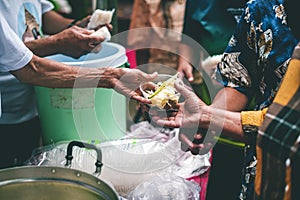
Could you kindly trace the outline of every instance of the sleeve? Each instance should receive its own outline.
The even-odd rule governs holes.
[[[255,41],[250,42],[249,38],[251,38],[251,32],[253,29],[253,24],[251,20],[245,19],[245,15],[248,13],[243,13],[239,22],[236,27],[234,32],[224,52],[223,57],[220,63],[218,64],[214,78],[219,82],[226,87],[231,87],[236,89],[244,94],[248,96],[249,100],[253,97],[255,89],[253,88],[257,88],[259,83],[257,81],[258,79],[252,77],[258,77],[259,75],[257,69],[257,54],[255,48]]]
[[[41,0],[42,11],[42,15],[43,14],[54,9],[54,6],[50,1],[46,0]]]
[[[17,35],[10,27],[0,12],[0,72],[6,72],[19,69],[23,67],[32,59],[33,55],[33,54],[25,45],[20,39]]]

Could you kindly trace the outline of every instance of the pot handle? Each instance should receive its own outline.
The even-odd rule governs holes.
[[[96,147],[96,146],[92,144],[86,143],[79,141],[72,141],[68,144],[67,149],[67,155],[65,156],[66,160],[66,162],[65,166],[70,166],[73,158],[72,153],[73,147],[76,146],[82,148],[90,149],[94,149],[97,153],[97,159],[96,164],[95,162],[96,168],[95,173],[100,173],[101,171],[101,167],[103,166],[102,159],[102,153],[101,149]]]

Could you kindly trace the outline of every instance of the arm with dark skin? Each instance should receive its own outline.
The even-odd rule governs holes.
[[[176,115],[168,118],[161,118],[158,116],[153,116],[153,119],[157,124],[169,127],[181,128],[181,132],[180,137],[182,141],[186,143],[192,148],[206,148],[205,144],[192,144],[192,142],[199,129],[205,129],[212,130],[209,134],[214,131],[232,138],[242,142],[247,142],[248,138],[244,134],[242,127],[241,112],[242,108],[247,105],[247,97],[232,88],[225,88],[220,91],[216,97],[212,105],[208,106],[200,99],[199,99],[195,93],[185,86],[180,86],[179,84],[175,84],[176,89],[185,97],[185,101],[179,104],[179,110]],[[211,138],[215,135],[207,135]]]
[[[90,16],[88,16],[76,22],[75,25],[69,28],[68,26],[73,20],[64,17],[54,11],[50,11],[45,13],[44,13],[42,17],[43,23],[42,27],[44,33],[50,35],[50,36],[36,40],[26,41],[25,44],[34,54],[42,57],[60,53],[76,58],[78,58],[83,55],[92,51],[97,53],[101,48],[100,44],[106,39],[102,36],[92,35],[96,30],[88,30],[85,28],[89,22]],[[112,29],[111,25],[104,25],[111,29]]]
[[[52,35],[48,37],[43,38],[36,40],[25,42],[25,44],[34,54],[42,57],[60,53],[76,58],[78,58],[83,55],[92,51],[96,52],[100,50],[100,43],[104,41],[104,37],[100,36],[90,35],[95,31],[82,28],[76,26],[67,29],[57,34]]]
[[[150,103],[150,100],[142,98],[137,88],[142,81],[152,81],[157,75],[157,73],[151,74],[147,74],[137,69],[115,68],[108,67],[106,68],[84,68],[73,66],[69,66],[62,63],[39,57],[34,55],[31,61],[24,67],[18,70],[12,71],[10,72],[19,80],[24,83],[48,87],[59,88],[67,88],[80,87],[84,88],[89,87],[111,88],[124,95],[133,99],[146,103]]]
[[[246,104],[246,97],[240,95],[233,89],[226,88],[225,91],[221,91],[216,102],[209,106],[205,104],[202,100],[198,98],[196,94],[189,89],[185,87],[176,84],[176,89],[185,97],[185,101],[179,104],[179,110],[177,114],[167,119],[162,119],[158,116],[154,116],[153,119],[159,124],[166,126],[175,127],[198,128],[206,129],[210,128],[214,129],[214,127],[217,129],[222,128],[222,134],[234,138],[238,140],[243,141],[244,137],[241,121],[241,113],[237,111],[242,107],[243,104]],[[236,104],[228,103],[226,102],[232,102],[229,98],[241,98],[240,102]],[[223,108],[228,107],[225,109]]]

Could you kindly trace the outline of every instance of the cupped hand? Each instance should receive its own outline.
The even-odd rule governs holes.
[[[154,116],[153,115],[152,120],[158,124],[164,126],[177,128],[180,127],[199,127],[199,123],[203,107],[207,106],[203,101],[199,99],[197,95],[192,91],[190,87],[180,84],[183,82],[176,82],[175,85],[176,90],[183,96],[185,100],[181,103],[178,104],[179,108],[179,109],[176,115],[166,118],[162,118],[159,116]]]
[[[184,102],[179,103],[179,109],[177,113],[173,116],[163,118],[160,116],[152,116],[152,119],[156,124],[167,127],[180,128],[179,133],[179,139],[181,142],[181,149],[184,151],[190,151],[194,154],[207,154],[212,147],[213,143],[213,133],[206,134],[207,130],[201,128],[201,118],[203,111],[209,107],[187,86],[181,84],[175,83],[175,87],[180,94],[185,98]]]

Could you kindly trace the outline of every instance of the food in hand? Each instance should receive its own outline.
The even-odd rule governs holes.
[[[98,29],[98,30],[91,34],[92,36],[96,35],[97,36],[101,36],[105,38],[105,41],[109,41],[111,39],[111,35],[107,27],[105,26],[101,27],[103,28]]]
[[[159,109],[163,109],[167,110],[176,108],[179,98],[179,94],[174,87],[174,84],[178,75],[178,73],[165,81],[160,81],[155,83],[153,82],[144,83],[142,87],[143,93],[146,98],[151,99],[151,102],[153,106],[157,106]]]
[[[114,14],[114,9],[110,10],[112,11],[106,10],[104,10],[98,9],[94,11],[87,26],[88,29],[94,29],[101,25],[110,24],[112,20],[113,12]]]

